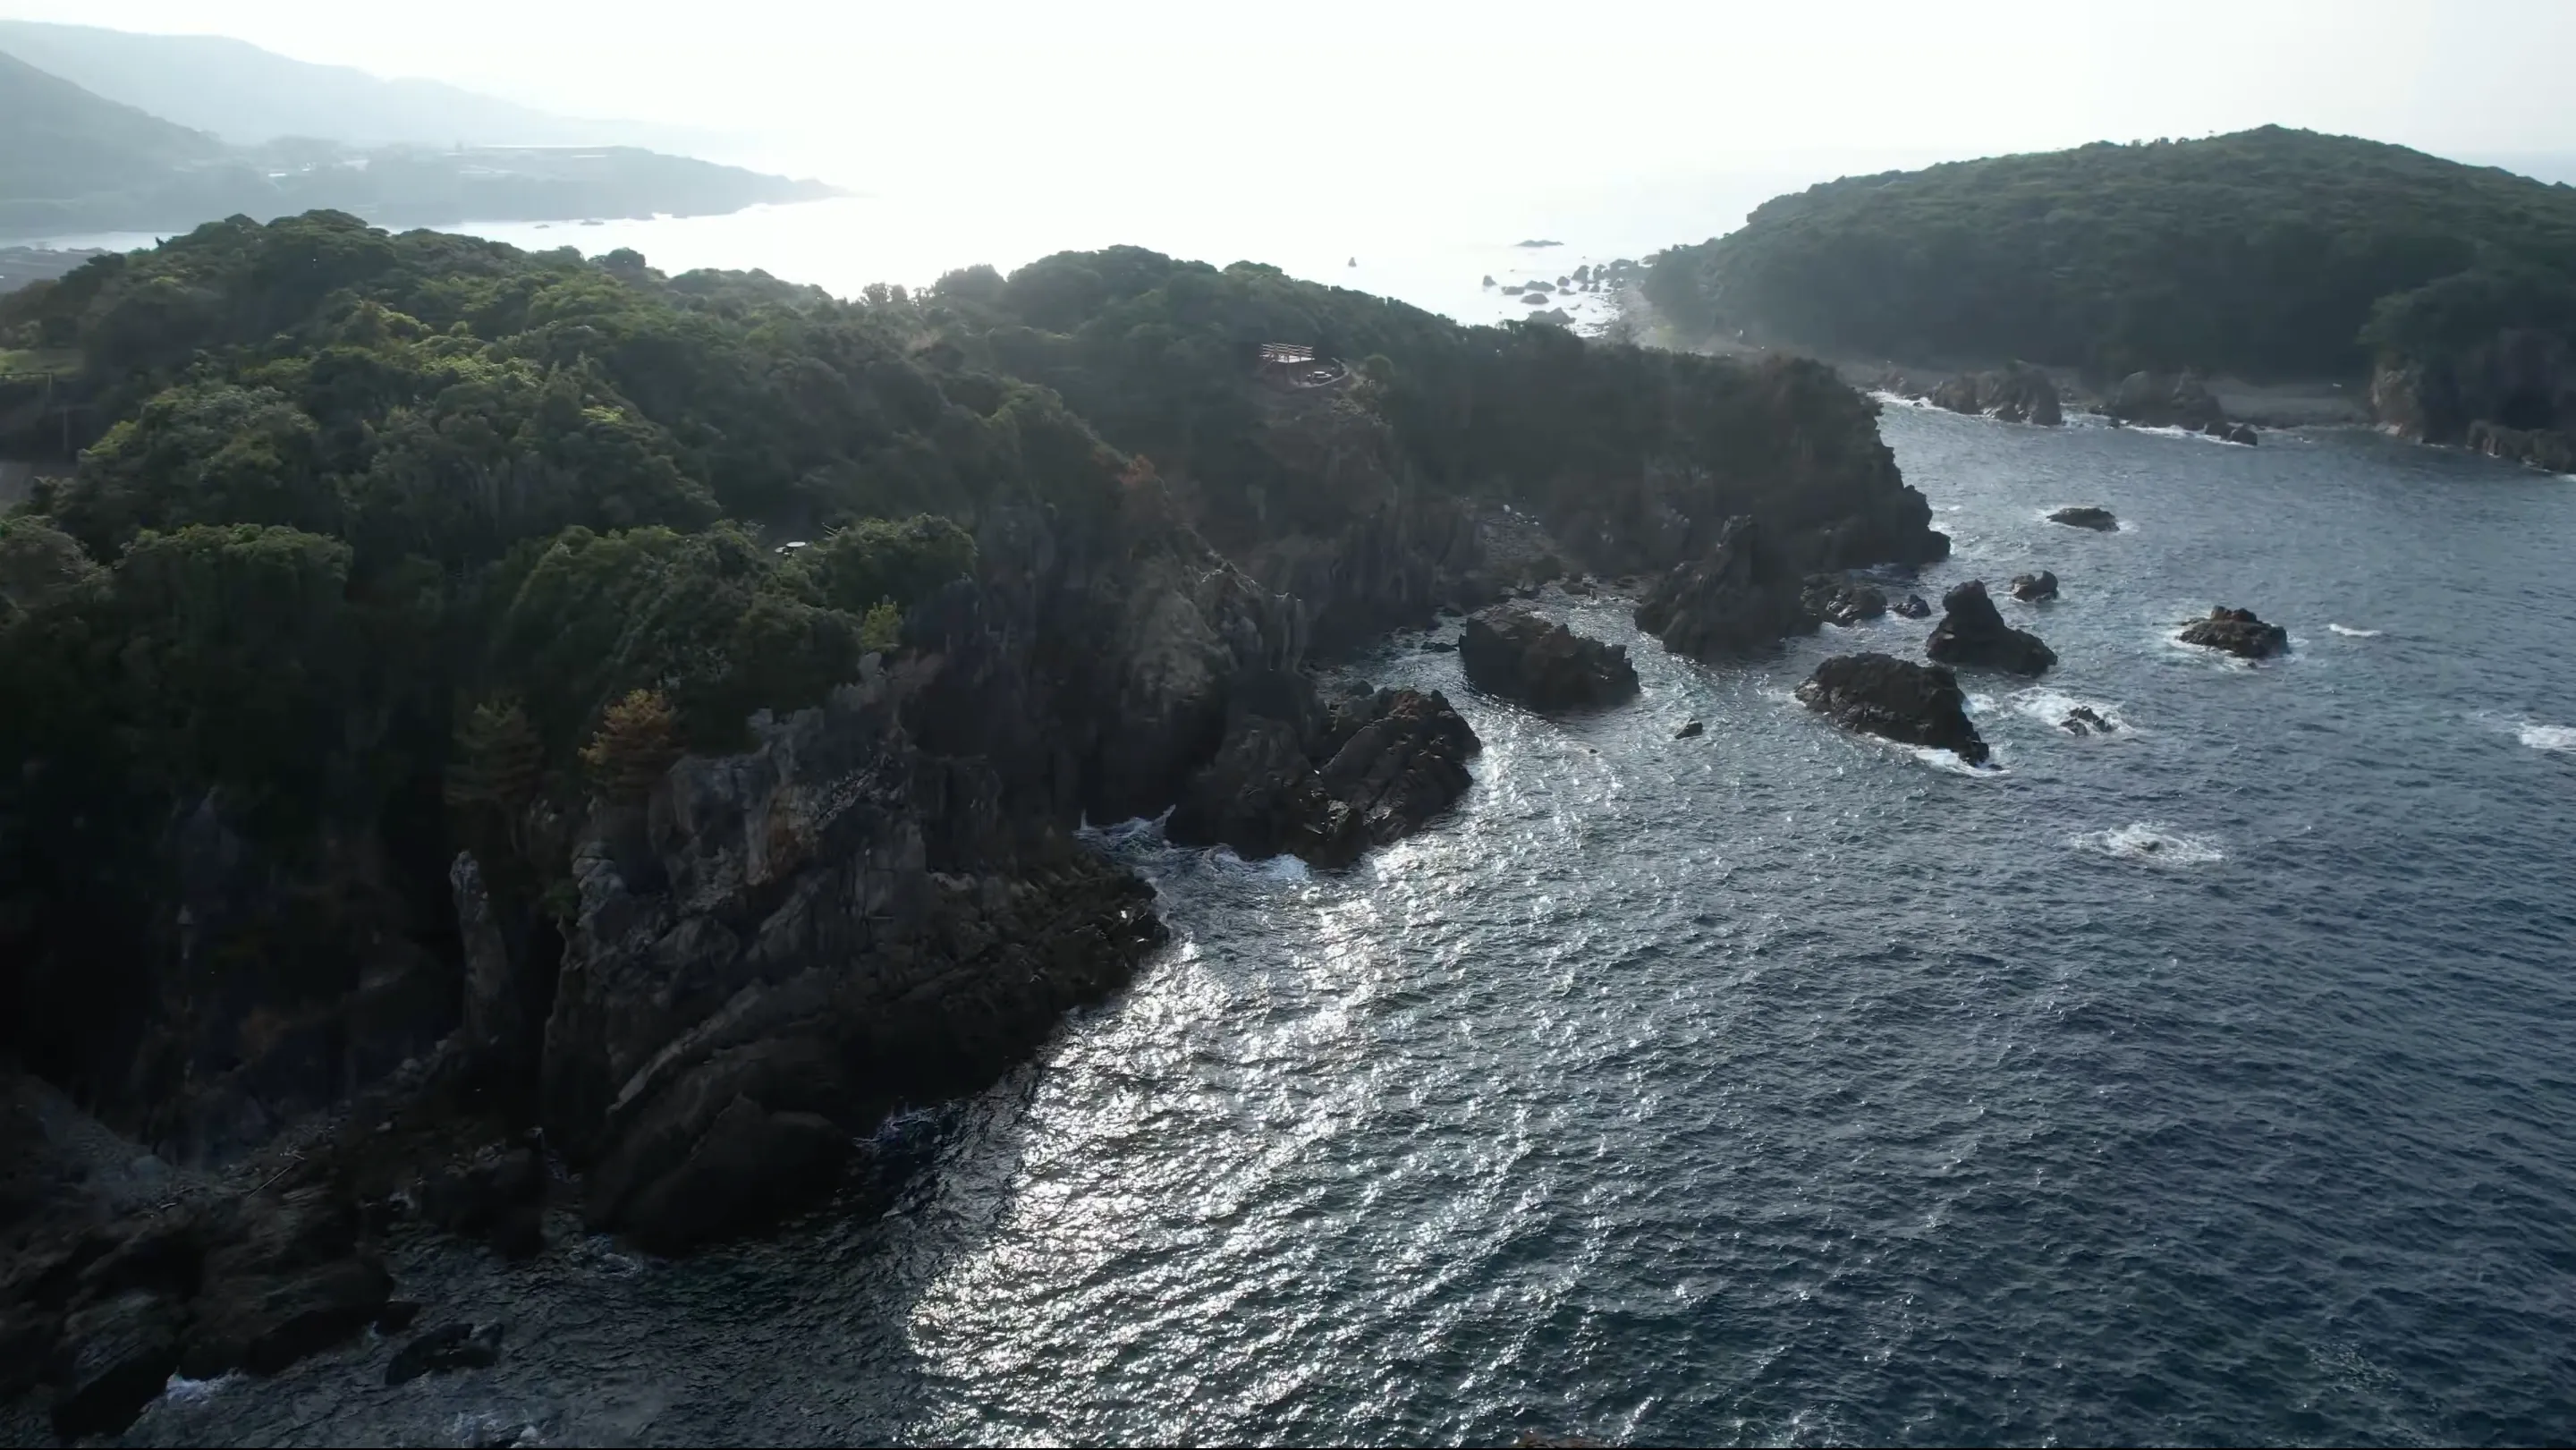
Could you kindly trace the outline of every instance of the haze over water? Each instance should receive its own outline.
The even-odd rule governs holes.
[[[889,1130],[923,1169],[887,1214],[828,1215],[775,1241],[653,1264],[573,1234],[527,1270],[425,1242],[400,1251],[406,1293],[511,1330],[497,1371],[384,1388],[380,1341],[163,1402],[135,1428],[138,1442],[449,1443],[528,1430],[538,1442],[1498,1442],[1526,1429],[1636,1443],[2053,1442],[2511,1443],[2559,1440],[2576,1420],[2576,960],[2576,678],[2563,665],[2576,630],[2576,487],[2486,460],[2352,433],[2268,434],[2255,450],[2087,425],[2048,431],[1892,407],[1882,427],[1958,551],[1908,589],[2054,568],[2064,599],[2005,608],[2063,658],[2043,682],[1968,677],[1995,772],[1839,733],[1787,694],[1827,652],[1919,653],[1926,624],[1891,619],[1794,643],[1779,659],[1715,671],[1668,658],[1608,600],[1545,607],[1633,650],[1645,697],[1603,715],[1544,720],[1464,689],[1454,660],[1402,637],[1360,665],[1369,679],[1445,688],[1486,740],[1475,787],[1446,822],[1339,875],[1168,848],[1143,824],[1101,838],[1155,880],[1176,939],[1135,984],[990,1093]],[[2288,623],[2294,653],[2256,668],[2174,645],[2174,624],[2221,601]],[[2107,536],[2042,523],[2047,507],[2104,502],[2125,522]],[[2078,702],[2122,722],[2111,738],[2072,738],[2053,723]]]

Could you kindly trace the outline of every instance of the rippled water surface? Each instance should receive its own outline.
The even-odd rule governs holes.
[[[1340,876],[1170,849],[1134,826],[1106,842],[1157,880],[1177,941],[1122,999],[1069,1025],[1040,1061],[985,1096],[899,1128],[927,1163],[895,1208],[671,1266],[573,1238],[530,1270],[416,1245],[405,1286],[449,1312],[511,1322],[498,1371],[384,1389],[378,1343],[309,1362],[279,1382],[201,1387],[154,1408],[137,1438],[303,1441],[1486,1441],[1535,1430],[1630,1442],[2555,1441],[2576,1426],[2576,484],[2361,434],[2273,435],[2257,450],[2091,427],[2051,432],[1891,408],[1884,430],[1959,547],[1915,588],[2052,567],[2065,598],[2004,608],[2063,657],[2045,683],[1968,679],[2000,769],[1973,774],[1826,726],[1788,691],[1827,652],[1918,652],[1928,623],[1892,619],[1802,642],[1771,663],[1714,671],[1670,660],[1610,603],[1569,606],[1580,628],[1631,644],[1646,684],[1639,704],[1595,717],[1540,720],[1464,689],[1453,656],[1393,643],[1368,676],[1447,689],[1487,740],[1475,790],[1443,825]],[[2255,668],[2174,645],[2175,624],[2223,601],[2288,623],[2295,653]],[[2104,536],[2041,522],[2063,503],[2107,503],[2125,526]],[[2129,728],[2078,740],[2052,723],[2081,701]]]

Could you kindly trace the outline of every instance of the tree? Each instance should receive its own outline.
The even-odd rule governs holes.
[[[675,718],[668,699],[656,690],[634,690],[607,708],[597,732],[580,754],[595,784],[613,801],[630,802],[644,798],[682,755]]]

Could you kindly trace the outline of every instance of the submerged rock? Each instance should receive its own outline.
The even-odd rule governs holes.
[[[2080,705],[2075,707],[2059,722],[2061,727],[2078,736],[2113,733],[2118,728],[2116,724],[2089,707]]]
[[[1809,709],[1828,715],[1842,726],[1904,743],[1951,750],[1970,765],[1985,763],[1990,752],[1966,714],[1965,697],[1952,670],[1938,666],[1925,666],[1876,652],[1827,659],[1795,692]]]
[[[1885,594],[1876,587],[1837,575],[1810,575],[1804,585],[1801,598],[1805,609],[1827,623],[1848,626],[1885,614],[1889,608]]]
[[[2036,574],[2017,575],[2010,584],[2009,591],[2014,599],[2032,602],[2058,598],[2059,582],[2053,572],[2044,570]]]
[[[2183,643],[2222,650],[2246,658],[2263,658],[2288,650],[2288,639],[2285,627],[2260,621],[2251,610],[2217,606],[2206,618],[2193,622],[2182,630],[2180,638]]]
[[[2056,510],[2048,516],[2050,522],[2101,531],[2116,531],[2118,527],[2117,519],[2109,509],[2097,506],[2076,506]]]
[[[1700,737],[1704,732],[1704,722],[1697,720],[1693,720],[1688,722],[1676,732],[1676,739],[1688,739]]]
[[[1919,595],[1909,594],[1904,600],[1891,606],[1891,612],[1901,617],[1912,619],[1926,618],[1932,613],[1931,606]]]
[[[2036,677],[2057,662],[2054,653],[2035,635],[2006,625],[1981,580],[1972,580],[1948,590],[1943,597],[1944,616],[1927,641],[1926,654],[1942,663],[1994,669]]]
[[[429,1374],[488,1367],[498,1363],[504,1328],[499,1322],[477,1325],[455,1322],[423,1332],[397,1352],[385,1369],[384,1384],[400,1385]]]
[[[1527,609],[1498,604],[1468,618],[1458,651],[1467,678],[1479,688],[1543,711],[1615,704],[1637,696],[1640,683],[1624,647],[1585,638]]]

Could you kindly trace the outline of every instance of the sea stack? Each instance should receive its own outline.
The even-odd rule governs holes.
[[[1943,597],[1945,615],[1925,644],[1929,657],[1947,664],[1993,669],[2035,677],[2057,663],[2055,654],[2034,634],[2010,627],[2003,620],[1981,580],[1973,580],[1950,589]]]
[[[1796,688],[1797,697],[1810,708],[1849,728],[1903,743],[1951,750],[1969,765],[1983,764],[1990,753],[1966,712],[1964,695],[1952,670],[1937,665],[1925,666],[1877,652],[1831,658],[1821,663],[1811,677]]]
[[[1523,607],[1498,604],[1469,617],[1458,650],[1468,680],[1482,690],[1543,710],[1613,705],[1637,696],[1640,683],[1624,647],[1585,638]]]

